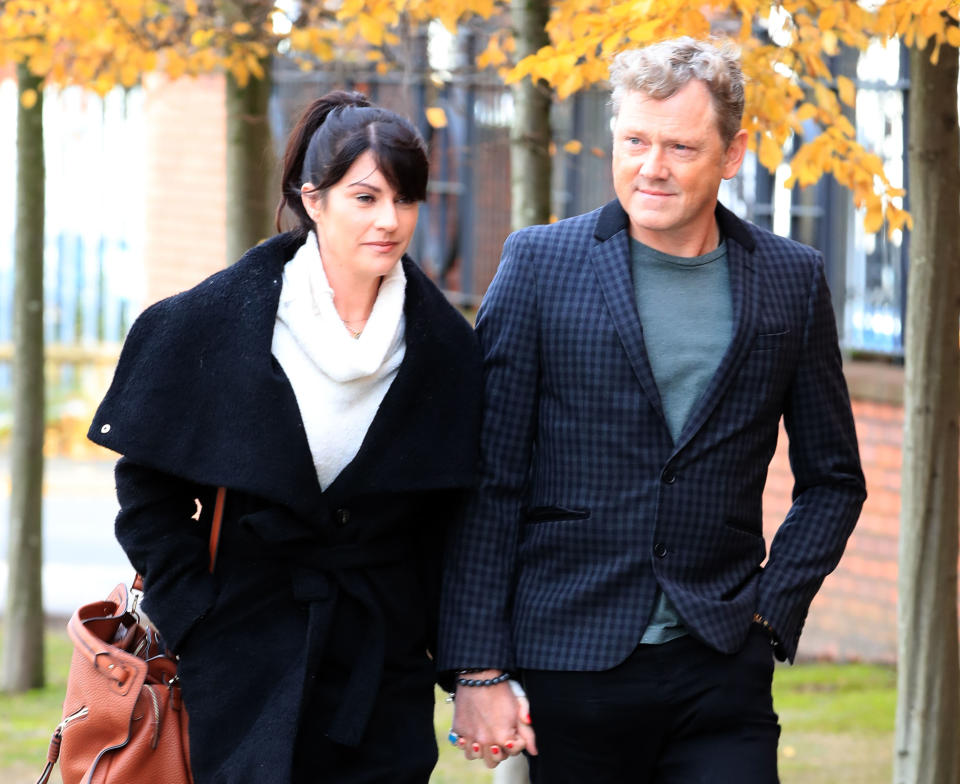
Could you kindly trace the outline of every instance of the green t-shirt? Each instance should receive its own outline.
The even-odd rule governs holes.
[[[726,246],[722,240],[717,249],[701,256],[690,258],[676,257],[660,252],[631,239],[631,258],[634,289],[646,350],[657,386],[669,430],[674,441],[678,439],[689,416],[715,373],[732,337],[733,319]],[[665,593],[659,591],[652,618],[639,641],[646,644],[660,644],[686,634],[681,617]]]

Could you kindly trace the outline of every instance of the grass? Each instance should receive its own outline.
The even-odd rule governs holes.
[[[0,780],[6,784],[33,784],[43,770],[51,737],[60,720],[72,647],[63,624],[47,632],[45,640],[45,666],[46,684],[43,688],[16,695],[0,693]],[[51,777],[52,784],[59,784],[59,777]],[[0,645],[2,645],[3,629],[0,624]]]
[[[774,685],[774,701],[783,729],[780,746],[780,772],[782,784],[875,784],[891,780],[892,742],[896,688],[895,670],[873,664],[815,664],[777,667]],[[71,646],[62,625],[48,631],[46,659],[47,686],[21,695],[0,694],[0,781],[4,784],[33,784],[44,767],[50,737],[59,720],[71,650]],[[438,691],[435,719],[440,758],[430,784],[477,784],[491,781],[492,775],[480,762],[469,762],[445,741],[452,719],[452,705],[444,702],[444,694]]]
[[[892,780],[893,731],[896,700],[896,673],[892,667],[860,664],[800,664],[792,667],[777,665],[774,684],[774,700],[783,730],[780,745],[780,772],[782,784],[876,784]]]

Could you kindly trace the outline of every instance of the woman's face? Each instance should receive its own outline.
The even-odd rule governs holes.
[[[419,204],[397,193],[382,174],[372,153],[368,151],[357,158],[341,180],[327,190],[323,197],[309,194],[309,184],[304,186],[303,203],[309,215],[315,222],[321,257],[328,275],[345,275],[356,278],[373,278],[383,276],[394,266],[408,247],[417,222]]]

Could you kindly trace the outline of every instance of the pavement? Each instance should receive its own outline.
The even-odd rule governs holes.
[[[51,457],[45,460],[43,506],[43,593],[45,613],[49,616],[68,618],[79,605],[104,598],[118,582],[131,582],[135,573],[113,535],[113,524],[118,508],[115,495],[112,459]],[[0,455],[0,596],[0,616],[5,611],[7,590],[10,498],[10,462],[8,453],[4,450]]]

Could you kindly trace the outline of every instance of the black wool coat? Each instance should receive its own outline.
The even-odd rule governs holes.
[[[292,780],[297,745],[308,746],[315,732],[345,747],[361,745],[369,717],[390,679],[420,684],[432,700],[433,666],[427,653],[435,634],[439,555],[445,530],[459,512],[461,496],[474,483],[482,383],[479,351],[472,329],[417,267],[404,257],[406,353],[356,456],[325,492],[319,486],[294,391],[270,351],[284,266],[302,242],[289,233],[272,238],[194,288],[149,307],[131,328],[110,388],[90,426],[90,439],[123,455],[116,472],[119,508],[116,535],[145,582],[144,608],[179,658],[184,697],[190,715],[191,755],[198,782],[282,782]],[[215,571],[208,571],[207,541],[215,487],[228,488],[223,528]]]

